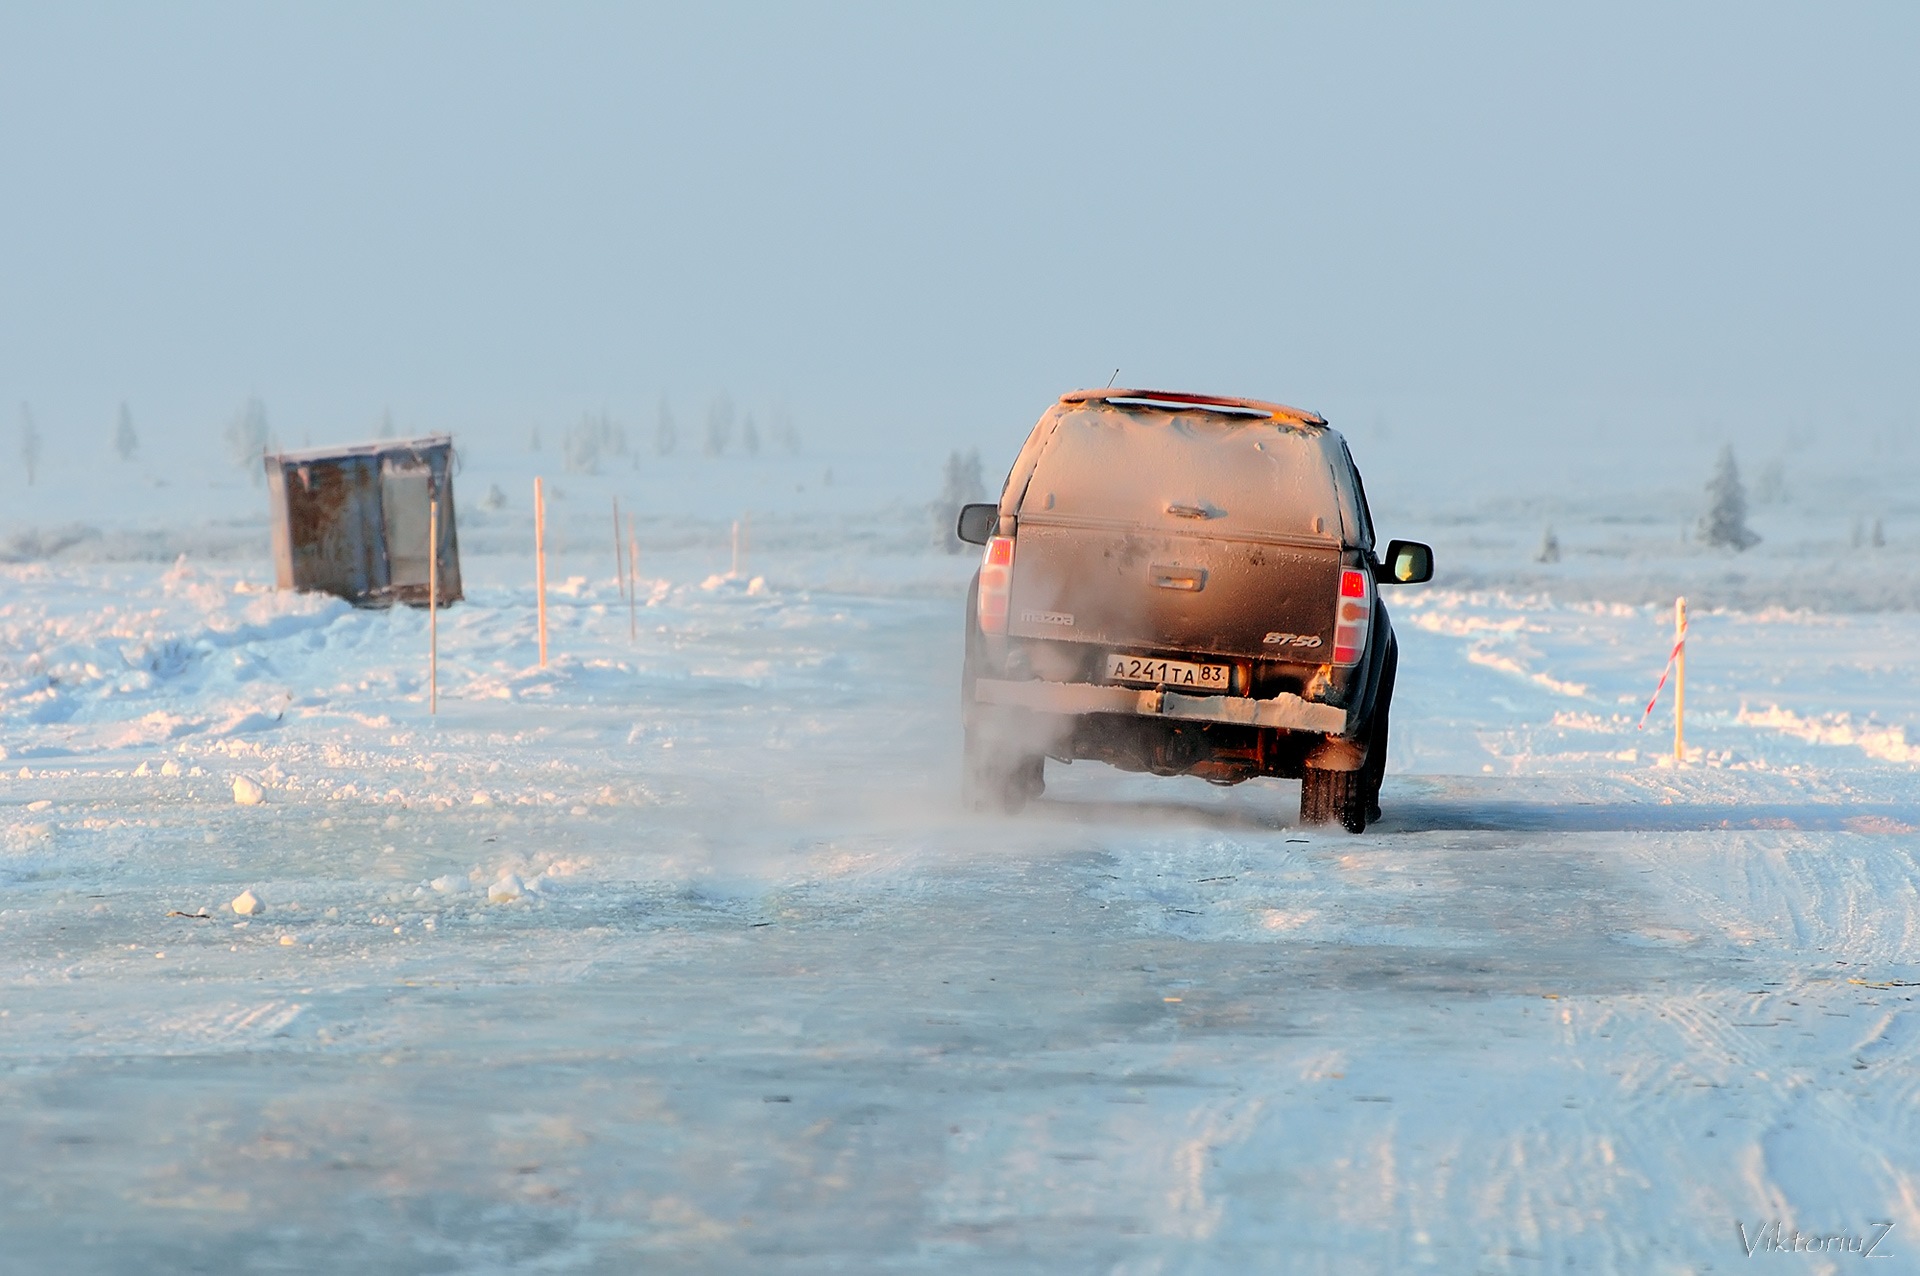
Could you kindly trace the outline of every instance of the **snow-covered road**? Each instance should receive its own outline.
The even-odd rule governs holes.
[[[1294,828],[1295,785],[1258,781],[1234,789],[1052,765],[1048,796],[1018,820],[963,817],[954,798],[960,561],[929,555],[833,590],[775,559],[755,588],[666,557],[632,643],[610,581],[557,589],[553,665],[538,668],[524,560],[471,562],[469,602],[442,616],[442,714],[424,714],[424,617],[240,590],[241,567],[0,566],[0,653],[0,1236],[20,1270],[709,1271],[1697,1271],[1735,1268],[1767,1225],[1873,1240],[1902,1267],[1920,1264],[1920,785],[1919,617],[1699,611],[1694,620],[1688,766],[1671,765],[1667,710],[1634,729],[1670,636],[1663,610],[1439,590],[1396,597],[1403,662],[1385,820],[1362,836]],[[1832,1247],[1795,1270],[1844,1270],[1857,1255]],[[248,887],[267,905],[248,919],[225,906]],[[236,804],[236,777],[259,782],[264,802]]]

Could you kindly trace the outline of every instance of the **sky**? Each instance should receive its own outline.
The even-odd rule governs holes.
[[[55,451],[67,437],[106,440],[124,400],[149,442],[212,440],[249,394],[262,396],[280,435],[364,437],[380,420],[501,440],[603,409],[646,430],[665,395],[685,427],[716,394],[791,416],[809,445],[1010,450],[1058,392],[1104,381],[1275,398],[1315,409],[1380,447],[1591,452],[1606,434],[1716,448],[1722,439],[1843,430],[1920,433],[1920,248],[1920,7],[1904,4],[1399,5],[827,4],[29,4],[0,0],[0,398],[8,437],[25,402]]]

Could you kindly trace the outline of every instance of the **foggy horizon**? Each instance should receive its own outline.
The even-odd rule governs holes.
[[[401,432],[447,429],[494,448],[604,409],[644,435],[664,395],[687,431],[716,393],[762,415],[784,404],[810,448],[874,446],[917,455],[980,444],[994,468],[1060,391],[1106,382],[1268,396],[1319,410],[1348,433],[1426,450],[1534,439],[1569,457],[1593,451],[1596,422],[1638,441],[1674,437],[1703,457],[1728,440],[1757,456],[1797,430],[1899,438],[1915,425],[1912,92],[1906,64],[1920,18],[1891,4],[1832,12],[1708,5],[1568,15],[1507,6],[1444,14],[1387,7],[1165,14],[1082,5],[901,12],[882,6],[806,10],[342,6],[281,11],[215,3],[179,10],[65,6],[0,14],[0,159],[12,197],[0,210],[0,395],[10,439],[30,403],[54,465],[97,433],[102,455],[124,400],[149,450],[208,448],[250,394],[264,398],[281,441],[370,437],[390,409]]]

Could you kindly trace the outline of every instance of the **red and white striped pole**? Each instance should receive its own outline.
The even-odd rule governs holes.
[[[1644,711],[1638,729],[1644,728],[1669,677],[1674,677],[1676,682],[1674,759],[1677,766],[1685,762],[1684,721],[1685,646],[1688,625],[1687,605],[1684,597],[1678,597],[1675,606],[1675,641],[1668,662]]]
[[[1686,601],[1683,595],[1675,600],[1675,721],[1674,756],[1676,766],[1685,764],[1684,728],[1685,684],[1687,613]]]

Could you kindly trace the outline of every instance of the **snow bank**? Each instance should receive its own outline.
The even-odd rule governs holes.
[[[1763,710],[1753,711],[1742,705],[1736,720],[1742,725],[1777,731],[1795,738],[1824,745],[1858,748],[1869,757],[1884,761],[1906,764],[1920,764],[1920,746],[1908,743],[1904,728],[1852,722],[1846,713],[1830,714],[1819,720],[1812,720],[1775,705]]]

